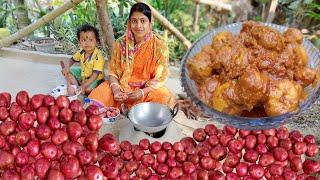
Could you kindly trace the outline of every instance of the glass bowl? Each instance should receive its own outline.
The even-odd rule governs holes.
[[[194,104],[207,116],[224,124],[230,125],[241,129],[254,130],[275,128],[280,126],[284,124],[293,119],[294,116],[298,116],[302,112],[308,110],[318,98],[320,94],[320,83],[306,87],[305,90],[308,95],[304,102],[300,103],[299,107],[297,111],[287,113],[277,116],[254,118],[244,117],[226,114],[227,113],[220,112],[208,106],[203,102],[199,99],[197,87],[194,81],[189,78],[189,73],[186,65],[189,59],[199,52],[200,52],[203,46],[211,44],[213,35],[214,37],[218,32],[228,31],[234,34],[239,34],[242,27],[242,23],[240,22],[238,23],[231,24],[215,29],[214,29],[209,32],[196,41],[193,45],[187,52],[183,58],[182,62],[181,73],[181,80],[183,89]],[[309,63],[309,67],[318,69],[316,70],[319,75],[320,59],[320,54],[318,49],[308,40],[304,39],[302,45],[306,49],[308,57]],[[266,23],[262,23],[263,25],[271,27],[281,32],[281,33],[285,31],[287,27],[274,24]]]

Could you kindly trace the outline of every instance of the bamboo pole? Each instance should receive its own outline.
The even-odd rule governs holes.
[[[57,17],[58,16],[70,9],[78,4],[84,0],[71,0],[69,1],[60,7],[52,11],[41,18],[37,21],[29,25],[15,33],[5,38],[0,41],[0,48],[9,46],[13,43],[22,38],[28,35],[37,29],[46,24]]]
[[[115,40],[113,30],[112,23],[108,15],[106,5],[106,1],[104,0],[95,0],[98,14],[99,21],[103,35],[104,44],[105,44],[108,46],[106,47],[108,54],[109,59],[112,53],[114,40]]]
[[[188,48],[192,47],[191,46],[191,42],[173,25],[163,16],[154,8],[149,4],[145,2],[142,0],[136,0],[136,2],[142,2],[146,4],[151,8],[154,18],[158,20],[162,26],[163,26],[167,29],[173,34]]]
[[[271,23],[273,21],[275,14],[276,9],[278,4],[278,0],[272,0],[270,6],[266,20],[267,23]]]
[[[194,16],[194,20],[193,29],[194,33],[198,33],[199,31],[199,20],[200,8],[200,4],[198,3],[196,3],[195,13]]]
[[[215,8],[219,10],[226,10],[231,11],[232,9],[232,5],[225,3],[219,0],[194,0],[194,2],[199,3],[200,3],[204,4],[209,5],[213,8]]]

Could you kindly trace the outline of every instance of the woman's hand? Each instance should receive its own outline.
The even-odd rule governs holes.
[[[114,96],[114,100],[119,102],[123,102],[127,100],[128,97],[126,93],[124,93],[120,90],[115,90],[117,91],[113,92]]]
[[[128,94],[128,101],[134,102],[139,100],[142,99],[144,95],[142,91],[144,90],[137,90],[135,91],[134,91]]]
[[[65,76],[69,74],[70,73],[70,69],[67,65],[67,67],[64,67],[61,72],[63,72],[61,73]]]

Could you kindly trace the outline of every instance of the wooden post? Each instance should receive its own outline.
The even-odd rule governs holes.
[[[106,5],[106,1],[104,0],[95,0],[100,24],[103,35],[104,44],[105,44],[108,46],[106,47],[108,54],[109,59],[112,53],[114,40],[115,40],[113,30],[112,23],[108,15]]]
[[[196,3],[196,7],[195,11],[194,20],[193,29],[194,33],[198,33],[199,31],[199,20],[200,8],[200,4],[198,3]]]
[[[188,48],[192,47],[191,46],[191,42],[187,39],[184,36],[180,31],[176,28],[163,16],[155,9],[149,4],[145,2],[142,0],[135,0],[138,2],[142,2],[146,4],[150,7],[152,11],[153,17],[159,21],[161,25],[165,27],[167,29],[173,34]]]
[[[273,21],[275,14],[276,9],[278,4],[278,0],[272,0],[270,6],[269,11],[268,9],[268,14],[266,20],[267,23],[271,23]]]
[[[18,40],[28,35],[37,29],[41,27],[57,17],[58,16],[70,9],[78,4],[84,0],[71,0],[69,1],[60,7],[52,11],[41,18],[37,21],[29,25],[15,33],[5,38],[0,41],[0,48],[3,47],[7,47]]]

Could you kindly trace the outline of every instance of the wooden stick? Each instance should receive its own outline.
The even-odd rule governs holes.
[[[106,1],[104,0],[95,0],[98,14],[99,21],[103,36],[104,44],[108,45],[107,46],[106,48],[108,53],[108,57],[110,58],[113,49],[113,45],[115,38],[114,36],[112,24],[107,12],[106,3]]]
[[[136,0],[136,2],[142,2],[146,4],[151,8],[154,18],[158,20],[162,26],[163,26],[167,29],[173,34],[188,48],[192,47],[191,46],[191,42],[187,39],[185,37],[176,27],[172,24],[163,16],[155,9],[149,4],[145,2],[142,0]]]
[[[198,3],[196,3],[196,6],[194,18],[193,31],[196,33],[200,32],[199,31],[199,20],[200,8],[200,4]]]
[[[213,8],[215,8],[219,10],[226,10],[231,11],[232,9],[232,5],[225,3],[220,0],[194,0],[194,2],[199,3],[200,3],[204,4],[209,5]]]
[[[271,23],[273,21],[275,14],[276,9],[278,4],[278,0],[272,0],[270,6],[268,13],[268,15],[266,21],[267,23]]]
[[[0,41],[0,48],[9,46],[13,43],[22,38],[28,35],[37,29],[41,27],[57,17],[58,16],[70,9],[78,4],[84,0],[71,0],[69,1],[60,7],[52,11],[41,18],[37,21],[29,25],[15,33],[5,38]]]

